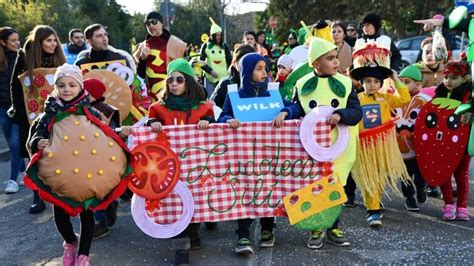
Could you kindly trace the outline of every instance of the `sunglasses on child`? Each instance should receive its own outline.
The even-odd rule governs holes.
[[[148,26],[152,25],[156,25],[159,21],[158,19],[150,19],[148,20],[144,23]]]
[[[176,80],[177,84],[181,84],[184,83],[185,79],[183,76],[177,76],[179,77],[174,78],[176,77],[168,77],[166,81],[167,84],[169,85],[173,84],[174,80],[175,82]]]
[[[356,30],[352,28],[348,28],[347,31],[354,32],[352,31],[356,31]]]

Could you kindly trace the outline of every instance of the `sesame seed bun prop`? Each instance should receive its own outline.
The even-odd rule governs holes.
[[[34,190],[38,190],[41,198],[62,208],[70,215],[77,215],[83,210],[90,209],[94,211],[106,208],[110,203],[124,192],[128,183],[128,177],[133,171],[129,164],[129,151],[122,139],[108,126],[92,115],[88,109],[79,105],[64,112],[58,112],[50,126],[50,137],[48,146],[33,155],[25,175],[25,185]]]

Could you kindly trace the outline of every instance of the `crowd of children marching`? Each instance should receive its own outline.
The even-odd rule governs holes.
[[[232,56],[228,47],[222,40],[222,30],[213,20],[209,40],[202,46],[200,60],[168,59],[163,91],[152,91],[157,100],[149,107],[149,119],[144,123],[157,133],[166,125],[195,124],[199,130],[206,130],[210,123],[227,123],[233,130],[245,125],[235,117],[227,87],[237,83],[239,98],[265,97],[269,95],[268,83],[271,79],[280,83],[284,106],[271,122],[278,129],[289,119],[300,119],[317,107],[330,105],[335,111],[326,119],[329,125],[346,125],[351,128],[353,160],[354,164],[341,174],[348,200],[344,206],[354,206],[356,186],[360,189],[367,212],[367,224],[374,229],[382,227],[383,212],[382,195],[387,188],[397,191],[400,183],[407,211],[419,211],[418,204],[426,202],[426,181],[439,179],[422,175],[427,171],[419,168],[425,158],[415,152],[414,128],[421,123],[432,129],[442,119],[429,114],[421,120],[417,119],[424,104],[457,101],[459,106],[471,101],[471,80],[467,63],[461,60],[443,61],[435,60],[432,53],[433,38],[428,37],[421,43],[422,61],[398,71],[399,53],[390,38],[381,34],[381,17],[371,12],[361,20],[362,36],[356,42],[353,34],[356,27],[352,24],[346,28],[341,22],[329,23],[325,21],[306,31],[291,31],[282,55],[276,59],[261,37],[262,32],[245,31],[243,44],[236,46]],[[72,167],[69,173],[59,156],[62,148],[74,141],[72,131],[67,127],[93,132],[85,125],[94,124],[94,137],[108,139],[103,143],[110,148],[118,146],[120,155],[106,157],[108,162],[122,161],[122,165],[127,165],[129,152],[123,141],[132,132],[129,126],[120,126],[115,109],[103,102],[104,84],[99,80],[84,80],[79,66],[65,64],[64,55],[59,51],[58,38],[53,29],[38,37],[33,32],[24,51],[18,52],[19,38],[15,30],[5,27],[0,29],[0,86],[2,127],[12,151],[11,176],[4,192],[15,193],[18,189],[17,174],[24,168],[19,151],[20,144],[26,144],[32,158],[24,181],[35,191],[35,204],[42,204],[39,198],[54,204],[54,222],[64,241],[63,265],[89,265],[89,253],[94,233],[95,221],[100,222],[98,215],[111,204],[116,206],[118,197],[125,192],[122,179],[131,170],[126,166],[113,173],[105,164],[87,174],[91,180],[95,174],[108,177],[110,183],[92,188],[84,184],[74,184],[75,189],[80,188],[80,193],[72,193],[59,177],[65,174],[77,174],[82,168]],[[15,75],[25,72],[31,75],[33,68],[58,67],[54,76],[54,90],[45,101],[44,114],[34,122],[27,143],[20,143],[18,125],[28,121],[9,120],[8,116],[24,120],[22,96],[6,76],[14,74],[12,83],[18,82]],[[457,203],[454,199],[450,176],[440,186],[444,203],[441,216],[442,220],[468,220],[469,169],[470,157],[464,146],[459,164],[453,173],[457,191]],[[320,249],[325,241],[340,246],[350,246],[338,219],[326,230],[313,230],[307,242],[307,248]],[[198,231],[199,224],[189,224],[186,230],[174,238],[176,251],[175,264],[189,264],[188,249],[201,247]],[[249,228],[253,219],[239,219],[236,224],[238,238],[235,250],[237,254],[253,254]],[[272,248],[276,241],[273,232],[275,221],[273,217],[260,218],[261,229],[260,248]],[[161,70],[151,65],[149,46],[143,45],[137,53],[136,64],[144,63],[145,79],[150,72]],[[156,33],[153,28],[162,25],[162,16],[156,12],[150,12],[144,22],[152,40],[163,32]],[[471,119],[469,110],[458,116],[449,116],[448,128],[470,127]],[[70,220],[72,215],[79,215],[81,223],[80,236],[74,233]],[[302,48],[304,52],[304,59],[293,56],[290,51]],[[165,50],[166,44],[157,39],[153,44]],[[214,104],[223,110],[217,118],[214,114]],[[13,99],[15,108],[7,112],[10,103],[5,97]],[[335,167],[348,166],[347,162],[334,162]],[[72,150],[72,156],[79,156],[83,150]],[[85,116],[86,122],[73,119],[79,115]],[[330,35],[323,34],[324,25],[329,27]],[[85,141],[90,136],[80,135],[78,140]],[[46,171],[37,165],[48,165],[52,166]],[[85,200],[95,196],[100,200],[93,202]],[[276,73],[272,73],[272,61],[276,66]],[[165,41],[175,38],[167,33]],[[457,139],[448,145],[459,145]],[[118,135],[112,130],[120,127]],[[174,47],[168,47],[168,56]],[[430,138],[423,134],[422,141]],[[212,222],[205,226],[216,227]],[[94,156],[96,149],[89,151]]]

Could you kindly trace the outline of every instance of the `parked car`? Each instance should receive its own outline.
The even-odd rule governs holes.
[[[395,43],[400,52],[402,56],[402,64],[401,69],[411,64],[416,63],[420,52],[420,46],[422,42],[427,36],[418,36],[400,40]],[[450,45],[453,53],[452,58],[458,59],[461,52],[460,47],[461,49],[461,37],[456,35],[456,40],[454,45]],[[468,40],[465,36],[464,41],[463,51],[467,51]]]

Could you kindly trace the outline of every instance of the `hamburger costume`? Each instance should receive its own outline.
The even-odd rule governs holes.
[[[125,191],[128,183],[128,176],[132,171],[129,165],[129,151],[122,139],[104,122],[100,120],[100,115],[90,107],[90,95],[82,88],[78,96],[68,102],[57,97],[49,96],[45,103],[45,113],[36,122],[28,143],[33,156],[26,172],[25,184],[33,190],[38,190],[39,194],[42,199],[62,208],[69,215],[74,216],[88,209],[93,211],[104,209]],[[79,68],[77,72],[74,66],[64,64],[56,73],[55,81],[62,77],[67,76],[75,78],[82,85],[82,78]],[[37,150],[37,144],[42,139],[50,139],[48,144],[43,150]]]

